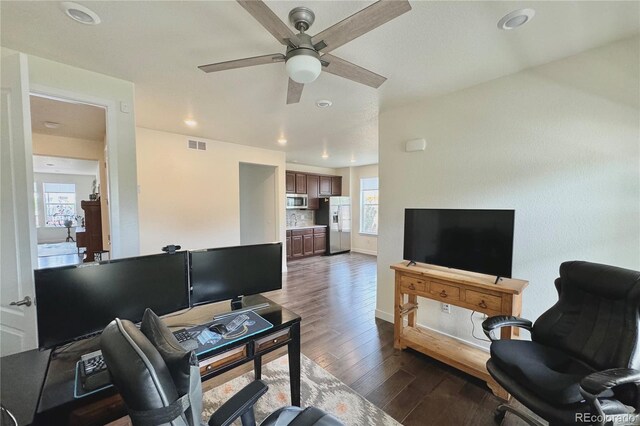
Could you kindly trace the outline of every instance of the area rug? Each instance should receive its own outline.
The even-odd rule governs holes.
[[[301,397],[302,407],[315,406],[335,416],[348,426],[399,426],[400,424],[380,409],[365,399],[317,364],[301,354]],[[260,398],[255,407],[256,420],[260,422],[277,409],[291,404],[288,359],[285,355],[263,366],[262,371],[262,379],[269,387],[268,392]],[[203,394],[203,418],[208,419],[213,412],[223,403],[245,386],[255,379],[252,371],[204,393]],[[241,425],[238,420],[234,425]]]
[[[63,255],[73,254],[77,254],[78,250],[75,242],[61,242],[63,243],[38,244],[38,257],[45,257]]]

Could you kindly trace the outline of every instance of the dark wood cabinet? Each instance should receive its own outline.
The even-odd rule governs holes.
[[[290,172],[286,172],[286,192],[289,193],[296,193],[296,177],[295,173]]]
[[[308,208],[315,210],[319,209],[319,176],[315,175],[307,175],[306,181],[308,200]]]
[[[319,176],[319,195],[322,196],[330,196],[332,195],[331,191],[332,189],[332,177],[330,176]]]
[[[323,254],[326,252],[326,227],[322,226],[311,228],[286,230],[287,240],[291,242],[291,250],[287,249],[288,254],[287,258],[297,258]]]
[[[83,200],[81,203],[81,207],[84,211],[85,227],[84,235],[81,235],[78,239],[82,246],[86,248],[84,262],[93,262],[95,253],[103,251],[101,215],[101,205],[100,201],[91,201]],[[81,247],[78,242],[77,243],[78,247]]]
[[[335,176],[331,177],[331,195],[334,196],[338,196],[342,195],[342,177],[340,176]]]
[[[303,235],[296,235],[292,233],[291,240],[291,244],[292,248],[291,253],[292,253],[292,257],[296,258],[297,257],[302,257],[304,256],[303,251]]]
[[[306,174],[296,173],[295,176],[295,190],[297,194],[307,194],[307,176]]]
[[[326,251],[326,234],[327,233],[324,232],[320,233],[314,234],[314,243],[313,241],[314,249],[314,254],[324,254]]]
[[[308,256],[314,254],[314,236],[313,234],[303,235],[303,254],[304,256]]]
[[[285,247],[286,251],[286,258],[289,259],[292,257],[292,252],[291,235],[291,231],[286,231],[286,243]]]

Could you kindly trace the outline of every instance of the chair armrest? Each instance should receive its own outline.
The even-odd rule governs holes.
[[[640,386],[640,370],[623,368],[616,368],[593,373],[583,378],[580,384],[580,390],[583,396],[588,399],[592,399],[606,391],[623,384],[634,383]]]
[[[525,329],[531,331],[533,326],[532,322],[529,320],[513,316],[506,316],[496,316],[490,317],[483,321],[482,326],[485,335],[492,341],[496,340],[491,337],[491,331],[500,328],[508,326],[513,326]]]
[[[245,387],[233,396],[218,408],[210,418],[208,424],[210,426],[226,426],[230,425],[237,419],[248,411],[253,409],[254,404],[258,401],[259,398],[267,392],[268,387],[262,380],[256,380]]]

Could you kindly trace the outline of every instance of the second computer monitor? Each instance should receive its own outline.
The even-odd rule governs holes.
[[[229,247],[192,251],[190,252],[191,268],[191,284],[192,288],[191,301],[192,305],[196,305],[214,302],[281,289],[282,285],[282,243],[270,243],[265,244]]]

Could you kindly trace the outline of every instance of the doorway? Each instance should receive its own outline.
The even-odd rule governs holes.
[[[35,217],[31,218],[35,222],[38,248],[38,268],[76,264],[93,260],[96,252],[106,255],[110,250],[110,219],[108,203],[106,111],[103,107],[46,96],[31,94],[30,101],[33,154]],[[92,238],[86,238],[91,232]],[[91,206],[91,213],[86,209]]]
[[[266,243],[278,241],[277,200],[277,175],[275,166],[245,163],[240,163],[239,168],[240,222],[240,244],[245,245]]]

